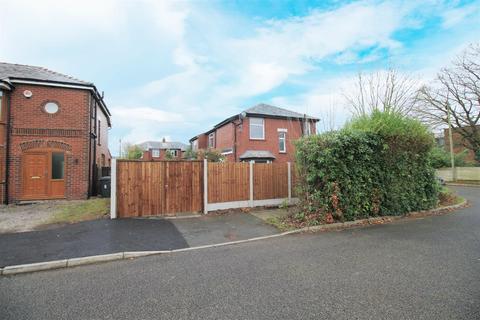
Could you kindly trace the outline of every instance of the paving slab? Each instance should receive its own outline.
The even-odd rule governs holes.
[[[206,215],[198,218],[180,219],[172,221],[176,227],[190,246],[195,246],[220,243],[239,240],[243,240],[255,237],[270,235],[280,233],[276,228],[267,224],[262,220],[247,213],[229,213],[221,215]]]

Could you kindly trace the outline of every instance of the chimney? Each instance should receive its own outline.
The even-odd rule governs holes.
[[[163,143],[167,142],[166,141],[165,137],[163,137],[162,140]]]

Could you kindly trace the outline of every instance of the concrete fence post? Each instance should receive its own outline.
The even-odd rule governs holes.
[[[117,159],[113,158],[111,162],[111,185],[110,206],[110,218],[112,219],[116,219],[117,217]]]
[[[253,178],[253,167],[254,163],[255,162],[251,161],[249,163],[249,206],[252,207],[254,206],[254,201]]]
[[[207,214],[208,212],[208,163],[207,159],[204,159],[203,165],[204,167],[204,174],[203,178],[204,186],[203,190],[204,196],[204,214]]]
[[[291,169],[291,163],[289,162],[287,163],[288,187],[288,201],[289,205],[291,203],[292,193],[292,180]]]

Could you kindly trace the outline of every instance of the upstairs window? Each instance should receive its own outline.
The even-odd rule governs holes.
[[[265,139],[264,124],[264,119],[262,118],[251,118],[249,119],[250,129],[250,139],[263,140]]]
[[[98,120],[98,125],[97,132],[98,132],[97,136],[97,140],[99,147],[101,144],[101,122],[102,121]]]
[[[160,150],[158,149],[152,149],[152,157],[156,157],[156,158],[160,157]]]
[[[311,125],[310,121],[306,120],[304,123],[304,135],[308,136],[311,135]]]
[[[279,152],[282,153],[286,153],[286,132],[278,132],[279,142]]]
[[[214,134],[213,132],[209,134],[208,139],[208,148],[214,148]]]

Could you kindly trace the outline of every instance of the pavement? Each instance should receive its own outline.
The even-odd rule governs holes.
[[[471,207],[445,215],[403,220],[388,224],[331,232],[306,233],[235,245],[93,265],[0,278],[0,319],[480,319],[480,194],[478,188],[455,188],[472,203]]]
[[[78,223],[53,229],[20,233],[0,234],[0,267],[23,264],[80,257],[128,251],[147,251],[179,249],[194,246],[226,242],[279,233],[274,227],[266,224],[260,219],[246,213],[229,213],[231,214],[206,216],[171,220],[161,219],[134,219],[98,220]]]

